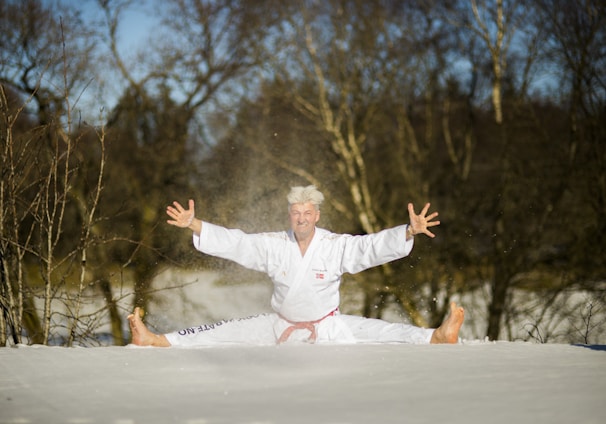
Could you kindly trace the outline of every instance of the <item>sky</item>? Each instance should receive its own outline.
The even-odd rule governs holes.
[[[145,42],[157,20],[159,16],[154,14],[156,0],[134,0],[130,6],[122,12],[120,25],[118,31],[120,48],[121,52],[126,53],[132,52],[135,48],[144,47]],[[98,5],[98,0],[42,0],[42,2],[48,5],[53,5],[59,3],[80,10],[85,21],[91,23],[104,17],[103,13]]]
[[[125,61],[133,70],[137,62],[136,56],[140,51],[144,51],[149,43],[149,39],[160,16],[154,13],[156,0],[134,0],[130,6],[122,11],[117,32],[118,50]],[[107,111],[113,108],[122,92],[125,84],[119,75],[117,69],[108,69],[96,68],[100,71],[93,82],[87,87],[79,100],[79,105],[82,112],[86,117],[87,121],[95,123],[98,118],[101,123],[105,122],[105,117],[96,115],[100,109]],[[104,16],[98,4],[98,0],[42,0],[49,4],[60,3],[81,11],[83,19],[91,25],[95,26],[98,30],[106,32],[100,25],[100,21],[104,20]],[[102,66],[112,67],[112,63],[107,61]],[[108,47],[100,45],[95,46],[101,50]],[[110,53],[100,55],[109,59]]]

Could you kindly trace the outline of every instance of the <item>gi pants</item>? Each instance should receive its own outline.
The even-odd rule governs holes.
[[[211,324],[205,324],[195,327],[187,328],[176,332],[164,334],[173,347],[189,347],[234,344],[261,345],[275,345],[284,333],[293,323],[284,319],[275,313],[267,313],[243,318],[224,320]],[[417,327],[408,324],[396,323],[350,315],[343,315],[336,312],[313,325],[316,333],[315,343],[343,343],[347,344],[364,343],[396,343],[429,344],[434,330]],[[287,342],[310,342],[311,332],[307,327],[293,330],[288,337]]]

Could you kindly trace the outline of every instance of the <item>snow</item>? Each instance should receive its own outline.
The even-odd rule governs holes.
[[[120,347],[73,348],[30,346],[0,349],[0,423],[330,423],[537,423],[601,423],[606,415],[606,347],[504,342],[491,343],[475,341],[452,345],[416,345],[394,344],[332,345],[230,346],[196,349]]]
[[[602,423],[606,414],[606,345],[541,344],[525,342],[488,342],[474,339],[473,325],[463,326],[462,343],[455,345],[415,345],[397,344],[248,346],[236,345],[207,348],[74,347],[21,346],[0,349],[0,423],[152,423],[225,424],[449,423]],[[147,323],[157,331],[173,331],[191,325],[268,310],[271,287],[266,284],[227,284],[219,282],[217,273],[186,273],[173,270],[162,275],[156,289],[182,284],[183,290],[159,290],[146,315]],[[125,297],[122,308],[126,314],[130,300]],[[467,315],[471,324],[475,313],[473,307]]]

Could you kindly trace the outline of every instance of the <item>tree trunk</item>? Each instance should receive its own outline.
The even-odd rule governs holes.
[[[23,310],[23,320],[22,322],[23,326],[27,331],[29,338],[29,342],[32,344],[45,344],[45,333],[39,317],[36,311],[33,296],[29,293],[24,293],[23,300],[24,305]]]
[[[498,340],[500,332],[503,315],[505,310],[509,285],[509,278],[505,276],[498,265],[491,286],[491,300],[488,309],[488,325],[486,335],[490,341]]]
[[[102,293],[107,305],[110,317],[111,329],[114,342],[114,345],[121,346],[125,345],[125,340],[124,333],[122,329],[122,319],[116,303],[113,297],[111,286],[109,280],[102,278],[100,281],[100,286]]]

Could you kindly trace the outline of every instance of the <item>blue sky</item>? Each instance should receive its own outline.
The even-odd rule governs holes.
[[[137,52],[145,48],[149,38],[153,33],[153,28],[159,16],[153,12],[158,4],[157,0],[134,0],[121,14],[118,29],[118,50],[127,64],[135,66]],[[89,122],[95,122],[99,119],[104,120],[99,114],[103,114],[112,109],[122,92],[124,84],[116,70],[102,70],[112,64],[108,61],[97,68],[98,74],[93,83],[88,86],[83,94],[79,99],[79,108]],[[53,6],[57,3],[80,10],[85,21],[91,25],[96,25],[100,31],[108,31],[101,26],[104,19],[104,13],[99,6],[97,0],[42,0],[46,5]],[[99,44],[97,48],[102,51],[107,47]],[[109,59],[110,55],[102,53],[101,56]]]
[[[155,21],[153,13],[155,0],[137,0],[122,13],[118,30],[118,35],[122,50],[126,52],[135,48],[143,45],[150,33]],[[83,11],[85,18],[93,21],[102,17],[100,9],[97,0],[59,0],[65,4],[71,5]]]

